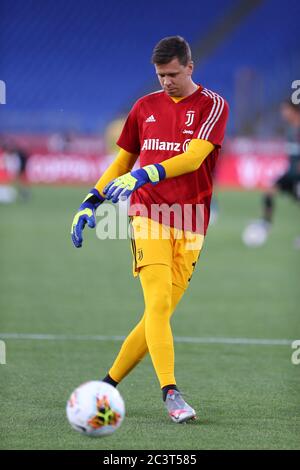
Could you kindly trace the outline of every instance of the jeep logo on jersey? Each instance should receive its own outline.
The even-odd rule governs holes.
[[[183,144],[176,142],[167,142],[161,141],[158,139],[145,139],[142,146],[141,151],[149,150],[156,151],[160,150],[164,151],[185,152],[191,139],[189,139],[185,140]]]
[[[190,126],[193,124],[195,113],[195,111],[188,111],[186,114],[187,120],[185,121],[185,125]]]

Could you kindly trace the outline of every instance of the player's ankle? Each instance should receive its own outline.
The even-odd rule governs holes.
[[[166,398],[169,390],[175,390],[179,391],[176,385],[175,384],[172,384],[162,387],[163,401],[166,401]]]
[[[102,381],[111,385],[114,387],[117,387],[118,383],[119,382],[117,382],[111,378],[111,377],[108,373],[105,378]]]

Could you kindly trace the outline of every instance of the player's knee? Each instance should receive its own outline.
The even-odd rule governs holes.
[[[172,306],[172,291],[168,284],[163,285],[158,286],[152,296],[148,306],[148,310],[151,310],[152,314],[159,316],[163,316],[165,315],[169,316]]]
[[[161,306],[161,310],[168,313],[168,315],[171,309],[172,305],[172,303],[171,292],[167,291],[164,291],[164,293],[158,296],[157,306],[158,308],[160,304]]]
[[[142,283],[146,307],[146,312],[151,312],[151,315],[169,315],[172,307],[172,276],[169,267],[164,265],[150,265],[142,269],[140,274]]]

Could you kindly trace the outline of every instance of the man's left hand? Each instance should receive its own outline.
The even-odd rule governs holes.
[[[143,167],[137,170],[132,171],[121,176],[113,180],[104,188],[103,192],[108,200],[111,199],[113,203],[117,203],[121,199],[127,199],[132,193],[142,186],[148,183],[156,184],[160,181],[165,178],[165,171],[161,164],[154,164]]]

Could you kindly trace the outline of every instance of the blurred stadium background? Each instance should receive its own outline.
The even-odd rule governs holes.
[[[0,78],[6,85],[6,104],[0,104],[0,172],[1,256],[0,335],[7,347],[7,365],[0,365],[3,410],[1,448],[132,449],[271,448],[299,448],[299,367],[291,364],[291,341],[300,337],[299,306],[299,251],[293,251],[292,240],[300,233],[299,208],[286,198],[279,198],[275,227],[268,244],[256,250],[247,249],[241,242],[241,231],[250,218],[260,216],[260,192],[285,170],[287,163],[283,123],[278,110],[281,102],[292,95],[292,82],[300,78],[299,29],[300,3],[296,0],[213,0],[209,2],[154,0],[149,4],[135,0],[98,0],[16,1],[0,0]],[[69,430],[64,414],[65,401],[73,388],[83,381],[103,376],[121,344],[110,337],[126,335],[135,322],[142,308],[142,299],[137,282],[131,279],[129,244],[125,241],[98,241],[93,233],[87,233],[84,248],[75,252],[68,236],[73,214],[89,187],[96,181],[116,153],[115,142],[127,112],[138,97],[159,88],[150,60],[153,47],[162,37],[175,34],[183,35],[191,45],[196,66],[193,80],[225,96],[231,108],[227,137],[216,174],[217,197],[220,213],[209,232],[207,244],[190,289],[173,322],[177,338],[177,376],[200,414],[199,423],[175,430],[164,415],[157,383],[148,359],[119,387],[127,403],[128,416],[122,428],[107,441],[88,441]],[[88,339],[91,335],[106,336],[103,340]]]

